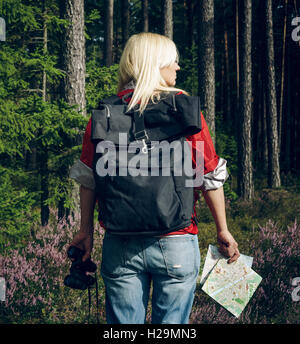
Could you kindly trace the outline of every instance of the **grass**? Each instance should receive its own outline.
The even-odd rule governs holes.
[[[238,243],[240,252],[247,255],[253,256],[257,255],[257,248],[264,251],[260,257],[263,263],[261,269],[267,278],[272,272],[272,259],[268,262],[263,262],[265,252],[269,252],[273,248],[268,246],[268,240],[264,240],[260,247],[259,240],[261,233],[261,227],[265,227],[267,222],[271,219],[276,225],[276,231],[285,233],[288,226],[292,225],[295,221],[299,222],[299,206],[300,202],[299,185],[291,183],[284,188],[272,189],[263,188],[255,192],[255,199],[251,202],[247,202],[226,198],[226,209],[228,228]],[[5,308],[4,304],[0,303],[0,323],[88,323],[88,302],[87,291],[78,291],[65,288],[62,284],[63,276],[60,276],[60,285],[51,291],[49,297],[52,298],[48,306],[30,307],[23,306],[15,313]],[[232,316],[213,301],[198,288],[196,294],[193,310],[193,323],[215,323],[222,319],[226,323],[235,322]],[[207,250],[209,244],[216,245],[216,231],[213,218],[202,196],[196,209],[200,221],[199,226],[199,244],[201,255],[200,277],[202,271]],[[66,235],[61,237],[66,241],[55,246],[57,256],[62,248],[78,229],[78,218],[71,226],[58,229],[53,216],[51,225],[54,229],[52,234],[45,231],[42,238],[47,237],[49,242],[55,239],[57,230],[60,234],[66,231]],[[287,307],[292,310],[284,313],[270,311],[263,319],[270,323],[295,322],[294,310],[295,304],[289,303]],[[93,258],[99,266],[101,259],[101,252],[103,235],[99,231],[95,231]],[[100,322],[105,324],[104,301],[104,285],[98,273],[100,308]],[[61,270],[65,271],[70,266],[67,260],[63,263],[63,267],[59,265],[53,268],[51,261],[47,262],[47,255],[42,257],[49,266],[49,271],[57,271],[57,275],[62,274]],[[261,295],[258,301],[253,301],[253,314],[248,313],[246,321],[261,321],[254,313],[260,309],[256,303],[264,299]],[[92,309],[90,323],[96,323],[95,311],[96,309],[95,290],[92,290]],[[298,260],[292,257],[289,263],[295,265],[290,268],[291,273],[300,275]],[[199,312],[205,312],[205,308],[214,316],[210,318],[200,317]],[[149,308],[147,320],[150,320],[151,307]],[[275,302],[273,309],[283,306],[279,303],[277,307]],[[31,291],[38,294],[38,290],[34,287]],[[263,289],[268,294],[267,285]],[[282,279],[284,279],[284,270],[282,270]],[[49,247],[50,252],[53,248]],[[280,251],[280,245],[277,249]]]

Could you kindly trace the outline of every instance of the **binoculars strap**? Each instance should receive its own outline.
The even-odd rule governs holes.
[[[100,324],[99,317],[99,307],[98,292],[98,288],[97,275],[95,272],[95,277],[96,301],[96,312],[97,324]],[[91,305],[91,293],[90,286],[88,286],[88,290],[89,308],[88,323],[90,323],[90,319]]]

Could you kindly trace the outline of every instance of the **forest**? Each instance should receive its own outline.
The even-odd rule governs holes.
[[[299,296],[294,298],[295,280],[300,274],[299,178],[300,172],[300,0],[76,0],[0,0],[0,276],[6,281],[6,298],[0,302],[0,323],[60,324],[65,323],[96,323],[96,291],[92,289],[92,315],[88,317],[88,297],[86,291],[70,290],[62,284],[70,266],[65,250],[80,226],[78,185],[68,177],[70,169],[81,153],[83,135],[92,110],[97,108],[100,100],[116,93],[118,80],[118,64],[125,44],[131,35],[141,32],[153,32],[167,36],[175,42],[180,55],[176,86],[200,98],[201,110],[206,120],[218,155],[227,160],[228,179],[224,185],[228,226],[239,244],[240,252],[254,257],[253,268],[264,279],[240,317],[236,319],[197,288],[190,324],[250,324],[299,323]],[[200,197],[197,207],[201,264],[203,268],[208,245],[216,243],[215,223],[205,201]],[[101,245],[104,233],[100,225],[96,223],[93,259],[99,267],[101,260]],[[99,277],[99,322],[106,324],[104,305],[105,300],[103,283]],[[146,321],[151,322],[151,304]]]

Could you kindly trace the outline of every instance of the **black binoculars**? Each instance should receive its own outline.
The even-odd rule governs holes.
[[[90,258],[83,262],[82,258],[84,254],[84,251],[74,246],[70,246],[67,252],[68,257],[72,260],[72,264],[70,270],[70,274],[65,277],[64,281],[64,285],[69,287],[75,289],[85,290],[96,282],[95,278],[92,276],[87,274],[87,272],[95,272],[97,268],[96,263],[92,262]]]

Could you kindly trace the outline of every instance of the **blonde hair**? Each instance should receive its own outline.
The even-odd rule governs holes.
[[[134,92],[128,106],[128,110],[132,109],[135,105],[139,103],[139,110],[142,114],[150,99],[152,102],[159,101],[161,92],[181,91],[186,94],[188,93],[178,88],[169,87],[160,74],[160,68],[167,67],[179,59],[179,55],[175,43],[168,37],[153,33],[147,33],[143,32],[130,37],[126,44],[120,60],[119,75],[118,92],[122,91],[127,84],[132,81],[135,83],[135,87]]]

